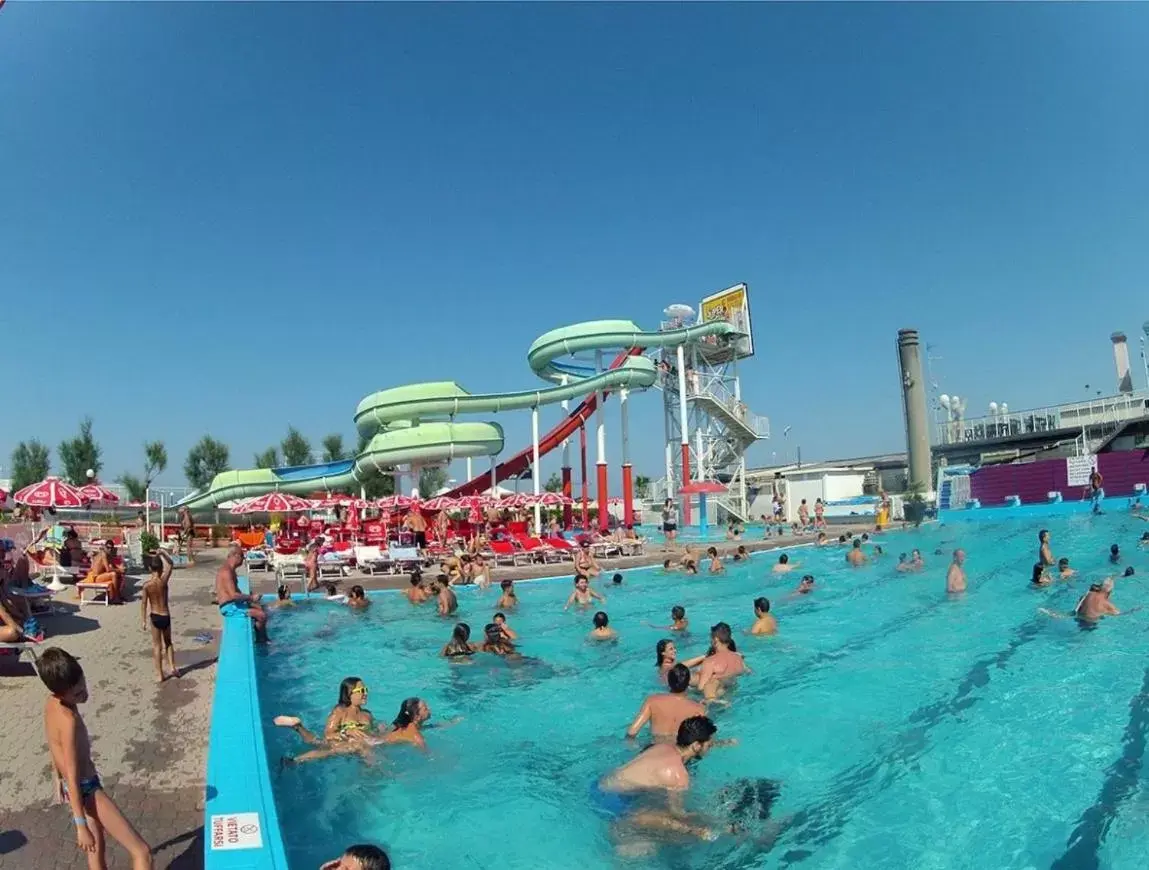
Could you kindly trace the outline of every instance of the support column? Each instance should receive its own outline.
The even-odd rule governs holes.
[[[491,463],[490,474],[492,497],[494,497],[497,491],[497,486],[496,455],[492,454],[490,458]]]
[[[473,471],[472,458],[468,456],[465,461],[466,465],[466,476],[465,478],[468,482],[474,479]]]
[[[540,495],[540,470],[539,466],[540,458],[539,435],[539,410],[537,405],[532,408],[532,466],[533,494],[535,499],[534,514],[535,535],[543,534],[541,523],[541,508],[538,502]]]
[[[580,437],[580,469],[581,509],[582,513],[581,524],[584,532],[589,530],[588,493],[587,462],[587,445],[585,422],[579,429]]]
[[[677,348],[677,358],[679,397],[679,405],[681,448],[681,479],[683,487],[691,481],[690,470],[688,416],[686,386],[685,353],[684,346],[680,344]],[[691,521],[691,508],[690,497],[683,498],[682,511],[683,525],[689,525]]]
[[[668,438],[665,448],[666,480],[666,498],[674,499],[673,493],[675,492],[674,481],[674,474],[673,451],[672,445]]]
[[[145,519],[144,528],[150,531],[150,487],[145,488],[145,496],[144,503]],[[163,536],[157,536],[161,541]]]
[[[572,526],[572,505],[569,501],[572,497],[571,486],[571,452],[570,437],[563,440],[562,465],[561,473],[562,477],[562,494],[565,500],[562,512],[564,530],[570,530]],[[569,400],[563,400],[560,405],[565,416],[569,416]],[[562,386],[567,386],[567,378],[562,376]]]
[[[631,527],[634,521],[633,498],[633,483],[632,468],[629,455],[628,391],[625,387],[619,390],[620,413],[621,417],[620,424],[622,439],[622,478],[623,518],[624,526]]]
[[[597,392],[596,437],[596,461],[597,481],[598,525],[601,532],[605,532],[608,528],[608,472],[605,455],[605,423],[604,412],[605,398],[601,387]],[[596,354],[596,372],[603,372],[602,361],[602,353],[600,349]]]

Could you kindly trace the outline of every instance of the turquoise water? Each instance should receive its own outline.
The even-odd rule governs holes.
[[[630,571],[621,590],[600,582],[619,644],[586,643],[590,613],[561,610],[570,581],[517,584],[522,604],[510,623],[522,634],[521,650],[539,661],[516,666],[481,655],[471,665],[452,665],[436,655],[454,623],[385,592],[365,615],[318,603],[275,615],[271,652],[257,660],[270,764],[302,749],[294,735],[269,723],[275,713],[296,713],[317,730],[334,703],[340,678],[356,674],[367,682],[375,718],[390,721],[407,695],[426,698],[437,721],[463,717],[456,725],[425,731],[430,753],[387,747],[373,768],[347,758],[287,768],[272,776],[292,869],[311,870],[351,841],[384,843],[398,868],[777,868],[1034,868],[1130,870],[1145,867],[1149,797],[1140,768],[1149,725],[1149,611],[1107,620],[1094,632],[1037,614],[1038,607],[1070,610],[1088,580],[1108,575],[1107,546],[1116,540],[1141,576],[1118,583],[1113,601],[1124,610],[1149,600],[1149,555],[1134,544],[1146,525],[1123,516],[957,523],[881,536],[888,555],[862,570],[845,567],[841,549],[799,549],[793,558],[818,579],[811,597],[786,601],[799,576],[771,576],[768,553],[715,579]],[[693,768],[689,809],[727,815],[722,789],[733,781],[772,780],[781,787],[769,821],[750,824],[751,838],[665,844],[653,856],[618,858],[611,828],[588,805],[588,784],[636,752],[622,735],[645,695],[657,689],[653,649],[674,603],[686,606],[693,630],[679,645],[681,657],[705,651],[707,626],[722,618],[740,632],[752,622],[752,599],[762,593],[774,599],[780,636],[737,639],[754,673],[741,679],[729,708],[714,712],[720,737],[740,740],[736,747],[715,749]],[[1054,554],[1069,556],[1082,577],[1040,592],[1027,587],[1039,525],[1052,529]],[[966,547],[970,591],[956,602],[943,594],[946,558],[932,552]],[[459,614],[478,634],[493,612],[495,592],[462,591]],[[916,546],[926,554],[927,569],[920,575],[897,575],[896,553]]]

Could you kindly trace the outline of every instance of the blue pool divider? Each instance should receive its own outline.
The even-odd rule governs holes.
[[[956,508],[939,512],[939,520],[946,522],[953,522],[966,520],[979,521],[1003,519],[1014,519],[1027,516],[1038,517],[1077,515],[1089,515],[1092,511],[1092,503],[1089,499],[1079,501],[1050,501],[1037,503],[984,507]],[[1129,497],[1114,497],[1101,500],[1101,510],[1106,513],[1122,514],[1128,511]]]
[[[254,659],[254,644],[250,620],[223,619],[214,691],[206,774],[204,854],[205,870],[288,870],[268,769]],[[247,577],[240,577],[240,589],[246,593],[251,591]]]

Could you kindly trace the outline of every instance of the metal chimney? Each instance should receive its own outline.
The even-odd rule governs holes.
[[[1126,335],[1122,332],[1113,332],[1110,338],[1113,344],[1118,386],[1118,393],[1133,393],[1133,388]]]

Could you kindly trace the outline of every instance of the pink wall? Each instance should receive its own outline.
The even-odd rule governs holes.
[[[1060,491],[1066,501],[1081,500],[1083,493],[1082,487],[1068,487],[1066,464],[1064,458],[1030,463],[991,466],[980,469],[971,476],[971,497],[980,500],[983,506],[1000,505],[1008,495],[1018,495],[1023,503],[1045,502],[1049,491]],[[1135,450],[1098,454],[1098,467],[1104,478],[1104,486],[1107,496],[1131,496],[1135,483],[1149,483],[1149,450]]]

